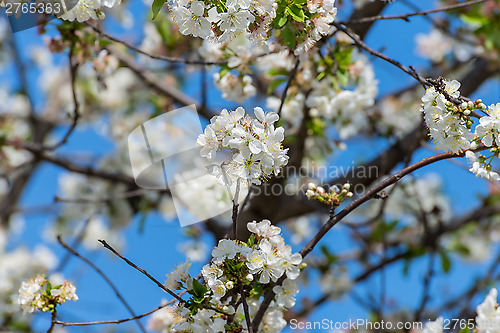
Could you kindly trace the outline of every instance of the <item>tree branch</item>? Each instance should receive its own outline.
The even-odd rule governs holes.
[[[67,250],[75,256],[81,259],[95,270],[108,284],[115,293],[117,297],[122,303],[130,313],[132,317],[136,317],[135,313],[131,307],[118,290],[114,284],[96,265],[76,251],[63,241],[59,234],[57,237],[58,242]],[[147,333],[141,322],[137,318],[137,324],[142,332]]]

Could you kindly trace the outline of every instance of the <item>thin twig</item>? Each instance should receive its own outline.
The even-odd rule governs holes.
[[[347,21],[346,24],[357,23],[355,24],[371,22],[381,20],[401,19],[409,22],[409,18],[411,17],[441,12],[455,9],[469,6],[487,1],[485,0],[473,0],[471,1],[467,1],[435,9],[425,11],[421,11],[410,13],[395,15],[389,15],[387,16],[379,15],[357,19]]]
[[[432,85],[428,81],[421,77],[418,73],[403,65],[397,61],[377,51],[370,47],[365,43],[353,32],[345,26],[334,22],[333,25],[338,29],[342,31],[348,35],[357,45],[369,53],[392,64],[400,69],[414,78],[423,85],[428,86]]]
[[[55,307],[53,311],[51,314],[51,324],[48,330],[47,329],[47,333],[52,333],[54,328],[56,324],[57,310]]]
[[[239,205],[238,201],[239,199],[240,183],[240,179],[238,178],[236,186],[235,194],[233,199],[232,220],[233,234],[233,238],[236,239],[237,231],[238,210]]]
[[[153,59],[166,61],[174,63],[182,63],[192,65],[213,65],[224,64],[228,62],[228,60],[214,61],[192,60],[176,57],[165,56],[152,54],[142,50],[126,42],[108,34],[103,31],[96,25],[87,22],[86,24],[90,27],[96,32],[103,37],[107,39],[123,45],[128,48],[136,52],[146,56]]]
[[[78,233],[78,235],[74,241],[71,247],[72,249],[76,249],[80,244],[85,236],[90,221],[92,217],[90,217],[85,220],[83,225],[81,229]],[[54,271],[58,272],[62,271],[69,261],[72,255],[71,251],[69,251],[66,255],[60,262],[58,266]]]
[[[243,285],[240,281],[240,293],[242,300],[243,307],[248,330],[249,333],[253,333],[253,328],[252,328],[250,316],[249,311],[248,304],[246,300],[246,297]]]
[[[74,62],[73,57],[74,49],[71,45],[68,57],[70,69],[71,84],[72,94],[74,104],[73,115],[73,119],[72,123],[70,127],[62,139],[57,143],[44,149],[50,150],[54,150],[66,143],[70,136],[77,126],[80,115],[79,112],[79,105],[76,93],[76,80],[78,68],[78,63]]]
[[[83,204],[100,204],[108,202],[136,197],[143,195],[147,193],[152,190],[141,189],[130,191],[128,192],[120,193],[116,195],[105,198],[99,199],[89,199],[79,198],[75,199],[65,198],[57,196],[54,197],[54,202],[70,203]]]
[[[430,292],[432,279],[434,276],[434,266],[436,254],[434,251],[429,254],[429,260],[427,272],[424,278],[423,284],[423,288],[422,297],[418,308],[415,313],[413,322],[417,322],[420,321],[424,310],[426,305],[430,299]]]
[[[163,290],[179,301],[179,302],[184,303],[185,301],[180,297],[172,291],[164,286],[163,284],[153,277],[145,270],[139,267],[119,253],[104,240],[98,240],[104,247],[123,260],[129,265],[139,271],[147,277]]]
[[[124,305],[132,316],[135,317],[136,315],[131,307],[118,290],[112,281],[93,263],[88,259],[84,257],[75,250],[73,249],[63,241],[59,234],[57,237],[58,242],[67,250],[77,257],[81,259],[94,269],[108,284],[115,293],[117,297]],[[141,322],[137,319],[137,324],[142,332],[147,333]]]
[[[281,112],[284,105],[285,100],[287,95],[288,90],[296,74],[300,63],[300,59],[298,57],[295,64],[295,65],[289,77],[286,85],[284,89],[281,97],[281,101],[280,106],[278,110],[278,115],[281,116]]]
[[[56,324],[63,326],[88,326],[92,325],[113,324],[118,324],[134,320],[137,320],[147,316],[169,305],[170,301],[169,303],[161,305],[155,309],[152,310],[140,315],[129,318],[117,320],[103,321],[81,322],[71,322],[55,321]]]

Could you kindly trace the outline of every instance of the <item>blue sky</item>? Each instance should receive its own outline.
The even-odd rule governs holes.
[[[185,258],[172,246],[184,238],[182,229],[176,221],[168,223],[155,213],[147,215],[144,231],[139,233],[139,217],[135,218],[124,231],[127,242],[124,254],[162,282],[166,273]],[[103,280],[77,258],[73,258],[63,272],[67,277],[76,281],[80,300],[65,305],[60,312],[61,319],[68,321],[106,320],[129,317],[128,313]],[[102,249],[93,252],[81,251],[103,269],[125,296],[137,313],[145,312],[156,307],[162,298],[171,299],[144,276]],[[418,32],[427,32],[430,28],[429,22],[418,16],[409,23],[402,21],[378,22],[371,31],[366,42],[375,49],[384,48],[384,53],[406,64],[421,68],[427,65],[427,61],[415,55],[413,35]],[[458,214],[477,205],[477,193],[486,194],[486,183],[477,179],[473,175],[449,162],[440,162],[416,173],[436,172],[443,176],[444,185]],[[401,276],[402,266],[397,264],[387,268],[389,296],[400,300],[403,305],[414,307],[420,299],[421,281],[427,263],[425,259],[416,262],[408,276]],[[51,205],[57,192],[57,181],[62,169],[44,163],[38,170],[23,196],[21,206],[26,207]],[[75,131],[67,146],[59,150],[61,154],[74,151],[87,151],[100,156],[114,148],[111,141],[88,129]],[[326,305],[317,310],[310,320],[319,320],[326,318],[336,321],[345,321],[351,318],[366,318],[366,312],[350,299],[346,299]],[[473,277],[472,272],[482,272],[486,267],[482,264],[461,264],[454,266],[449,275],[441,275],[434,283],[435,290],[453,294],[469,285],[463,279],[463,272],[467,270],[468,276]],[[413,79],[393,66],[380,60],[375,60],[374,65],[381,95],[413,83]],[[22,243],[32,246],[42,240],[40,236],[46,224],[51,222],[52,214],[37,214],[26,217],[25,231],[19,238],[11,241],[13,246]],[[339,163],[348,163],[361,155],[367,159],[383,149],[385,144],[360,140],[351,145],[349,151],[339,156]],[[136,18],[134,29],[127,35],[127,40],[133,41],[135,45],[140,44],[142,19],[148,11],[139,0],[133,0],[130,5]],[[347,241],[346,228],[335,228],[322,242],[336,252],[353,245]],[[487,105],[500,100],[500,86],[498,82],[489,80],[471,98],[481,97]],[[35,34],[37,29],[33,28],[14,34],[25,57],[32,45],[41,44],[41,39]],[[13,69],[7,69],[0,77],[0,85],[6,84],[15,86]],[[364,282],[358,290],[358,294],[379,287],[378,277]],[[227,103],[216,94],[210,97],[213,108],[230,107],[235,103]],[[48,327],[49,315],[40,315],[36,317],[36,326],[41,332]],[[391,14],[412,11],[396,2],[384,13]],[[124,32],[108,19],[105,24],[107,30],[116,36]],[[186,88],[186,92],[197,98],[199,94],[199,86],[194,84]],[[120,332],[137,329],[134,323],[127,323],[117,328]],[[300,295],[307,295],[313,298],[319,293],[313,288],[301,291]],[[70,332],[92,332],[96,327],[71,328]],[[434,153],[424,149],[415,154],[414,160]],[[61,258],[66,253],[58,245],[50,246]],[[193,263],[191,274],[196,275],[202,265]],[[34,83],[37,74],[34,70],[30,75],[30,81]],[[33,85],[30,89],[38,99],[37,87]],[[192,80],[198,83],[199,77],[192,74]],[[426,8],[432,6],[433,2],[425,1]],[[386,35],[389,27],[392,35]],[[301,250],[299,245],[294,250]]]

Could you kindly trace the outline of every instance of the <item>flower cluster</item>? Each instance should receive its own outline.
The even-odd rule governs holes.
[[[457,153],[461,150],[469,149],[466,153],[467,159],[472,166],[469,170],[477,176],[491,180],[500,180],[499,174],[492,170],[492,162],[494,157],[500,157],[499,147],[500,143],[500,103],[490,105],[488,109],[481,99],[474,101],[459,101],[459,90],[460,84],[457,80],[444,81],[444,89],[438,93],[435,87],[428,88],[422,99],[423,103],[421,109],[424,113],[424,118],[437,148]],[[473,121],[470,116],[475,110],[488,114],[479,118],[479,123],[472,132]],[[490,148],[491,155],[486,156],[470,151],[477,149],[480,144]]]
[[[338,207],[345,199],[353,196],[353,193],[349,191],[350,187],[349,183],[344,184],[341,190],[336,186],[331,186],[328,192],[322,186],[317,186],[313,183],[308,183],[308,189],[306,192],[306,196],[310,199],[318,200],[322,203],[329,205],[333,207]]]
[[[44,275],[38,275],[26,282],[23,282],[19,290],[18,304],[20,304],[24,311],[31,313],[38,309],[44,312],[53,312],[56,306],[68,300],[78,300],[78,296],[76,294],[76,289],[74,285],[65,280],[62,285],[52,286],[51,284]]]
[[[211,161],[215,160],[216,152],[222,150],[231,150],[236,152],[230,161],[225,161],[220,165],[212,164],[212,174],[218,177],[221,183],[230,185],[239,178],[249,183],[260,184],[260,180],[273,174],[277,175],[283,166],[288,162],[287,149],[282,149],[282,142],[284,138],[284,127],[275,128],[274,124],[280,117],[274,112],[265,113],[260,107],[254,108],[256,119],[245,116],[245,111],[241,106],[233,111],[222,110],[221,114],[212,118],[211,123],[205,129],[204,133],[199,136],[197,142],[202,148],[200,154]]]
[[[247,296],[246,300],[251,317],[258,311],[263,293],[272,287],[275,294],[274,298],[260,325],[268,332],[277,332],[284,328],[286,322],[283,318],[283,312],[295,305],[295,296],[298,292],[298,286],[296,280],[300,273],[299,267],[302,261],[302,256],[298,253],[292,253],[291,247],[285,244],[280,228],[272,225],[268,219],[260,222],[251,222],[247,224],[248,229],[252,234],[247,243],[226,239],[220,240],[217,246],[213,249],[211,262],[202,268],[203,283],[189,276],[188,271],[190,265],[187,261],[176,268],[167,276],[166,286],[175,290],[185,289],[193,296],[190,300],[174,308],[169,308],[168,313],[156,319],[150,326],[154,326],[156,330],[163,330],[162,322],[173,330],[191,332],[225,332],[227,328],[238,331],[247,326],[241,296],[241,289]],[[273,285],[283,276],[287,276],[281,285]],[[228,315],[233,316],[233,322],[228,322]]]
[[[449,98],[458,99],[460,95],[459,91],[460,83],[455,80],[451,81],[444,81],[445,85],[444,92],[449,96],[437,91],[435,87],[428,88],[422,98],[423,105],[421,109],[424,113],[424,119],[437,148],[447,151],[457,152],[461,150],[470,148],[471,142],[474,138],[474,134],[470,130],[473,123],[469,116],[471,112],[468,103],[463,107],[458,107],[448,100]]]
[[[487,158],[480,154],[469,151],[466,152],[466,157],[468,161],[472,164],[472,167],[468,170],[473,173],[478,177],[484,178],[490,180],[496,180],[496,181],[500,180],[500,177],[498,173],[494,171],[492,171],[492,167],[491,163],[494,156],[498,157],[499,153],[499,148],[493,148],[490,150],[493,154]]]
[[[243,0],[239,1],[231,0],[221,1],[175,0],[170,5],[171,12],[182,34],[207,39],[215,40],[220,43],[228,43],[235,37],[242,34],[248,34],[250,39],[258,45],[264,45],[272,34],[273,29],[279,30],[279,40],[285,44],[294,48],[297,55],[306,53],[321,37],[331,33],[334,28],[331,25],[335,18],[337,11],[334,5],[334,0],[309,1],[257,0]]]
[[[477,306],[476,310],[477,314],[476,320],[478,332],[498,332],[500,329],[500,308],[498,307],[497,298],[498,293],[497,289],[493,288],[486,297],[483,303]]]

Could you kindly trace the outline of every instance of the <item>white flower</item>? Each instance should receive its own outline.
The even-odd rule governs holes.
[[[302,257],[300,253],[296,253],[292,254],[290,246],[286,245],[281,247],[278,254],[281,259],[281,268],[285,271],[288,278],[292,280],[296,279],[300,273],[299,266],[302,261]]]
[[[67,300],[78,300],[78,296],[76,294],[76,287],[68,281],[64,281],[64,282],[59,288],[55,288],[51,289],[51,294],[54,296],[59,296],[59,302],[63,302]]]
[[[64,302],[67,300],[78,300],[75,286],[67,281],[64,281],[62,285],[54,286],[49,290],[49,283],[44,275],[37,275],[36,277],[22,283],[19,292],[18,300],[17,301],[25,312],[33,312],[37,309],[41,310],[45,312],[53,310],[56,305]]]
[[[494,333],[500,331],[500,308],[498,308],[497,297],[498,294],[497,289],[493,288],[486,297],[483,303],[477,306],[476,310],[477,314],[476,320],[478,333],[479,332]]]
[[[249,249],[245,246],[240,245],[236,241],[232,240],[223,239],[219,241],[218,246],[213,249],[212,254],[215,261],[222,261],[226,259],[233,259],[239,252],[245,256]]]
[[[259,244],[259,249],[252,251],[247,260],[246,264],[249,269],[251,274],[256,274],[260,273],[259,282],[266,284],[270,282],[271,278],[275,282],[283,274],[284,270],[281,266],[281,260],[278,256],[275,250],[267,239],[263,239]]]
[[[470,148],[471,140],[474,139],[474,135],[467,126],[466,121],[459,115],[447,110],[450,102],[446,100],[445,96],[436,92],[435,88],[431,86],[426,92],[422,98],[423,105],[421,109],[424,113],[424,118],[430,133],[435,143],[437,149],[448,150],[453,152],[457,152],[461,150]],[[445,81],[445,90],[452,98],[458,98],[460,94],[458,90],[461,85],[457,80]]]
[[[200,155],[209,159],[209,160],[213,160],[217,151],[219,147],[219,142],[217,137],[212,127],[208,126],[205,129],[204,133],[199,135],[197,142],[202,148],[200,152]]]
[[[25,312],[34,312],[36,308],[41,308],[43,305],[40,291],[46,281],[44,275],[39,275],[34,278],[26,282],[23,282],[19,290],[18,305],[19,303]]]
[[[242,10],[238,11],[234,5],[228,5],[228,11],[224,13],[220,13],[220,19],[219,26],[222,31],[227,32],[237,33],[242,31],[246,29],[251,22],[253,22],[254,18],[248,10]]]
[[[78,3],[74,7],[69,9],[65,14],[61,16],[62,19],[70,21],[74,21],[76,18],[78,22],[83,22],[89,20],[90,18],[94,19],[98,19],[97,14],[96,16],[95,10],[100,8],[101,4],[100,0],[78,0]]]
[[[280,234],[281,233],[281,229],[279,227],[272,225],[270,221],[266,219],[265,219],[260,222],[255,221],[247,223],[247,227],[249,231],[256,234],[261,237],[267,238],[271,238]]]
[[[170,272],[172,273],[166,274],[167,280],[166,278],[165,287],[171,290],[180,290],[182,286],[180,281],[187,283],[190,278],[188,271],[191,265],[188,258],[185,262],[176,266],[177,267]]]
[[[200,154],[210,160],[214,160],[217,150],[229,150],[236,152],[231,159],[220,164],[213,163],[208,166],[211,174],[219,178],[219,183],[231,185],[238,179],[244,180],[245,185],[253,184],[260,184],[262,178],[264,179],[272,174],[278,175],[282,167],[288,163],[287,149],[282,149],[282,142],[284,138],[284,129],[280,127],[275,129],[273,123],[277,121],[279,117],[273,112],[265,114],[261,108],[254,108],[257,119],[253,119],[245,115],[245,111],[241,106],[234,111],[222,110],[221,114],[212,118],[204,133],[199,136],[198,142],[203,148]]]
[[[174,325],[184,320],[178,316],[176,316],[175,312],[175,308],[172,306],[166,306],[161,309],[154,312],[151,316],[148,321],[147,327],[149,330],[161,332],[177,332],[171,327]]]
[[[203,1],[193,1],[190,6],[189,9],[185,7],[180,6],[173,9],[172,12],[179,27],[180,32],[185,35],[192,35],[195,37],[207,38],[211,33],[211,25],[209,21],[203,16],[205,8]]]
[[[292,308],[295,304],[295,300],[294,296],[298,293],[298,283],[289,279],[284,279],[282,286],[276,286],[272,288],[275,294],[276,299],[276,303],[280,306],[288,309]]]
[[[205,281],[209,283],[217,279],[222,276],[223,272],[220,268],[213,264],[212,265],[208,264],[202,267],[202,274],[204,278]]]
[[[500,146],[500,102],[495,105],[493,104],[489,106],[487,113],[488,113],[488,116],[481,117],[479,120],[480,125],[476,126],[475,133],[477,137],[482,137],[482,142],[486,147],[491,147],[495,142],[497,146]]]
[[[452,50],[452,43],[450,39],[444,35],[441,31],[437,29],[433,29],[429,34],[420,33],[415,36],[417,46],[417,50],[420,55],[433,61],[434,62],[438,62],[442,61],[446,54]]]
[[[423,333],[443,333],[443,329],[444,321],[443,317],[440,317],[435,320],[437,321],[429,322],[427,323],[423,331]]]
[[[485,178],[489,180],[493,180],[498,181],[500,180],[500,176],[497,172],[491,171],[491,165],[484,165],[484,157],[480,155],[481,156],[477,156],[473,151],[466,151],[466,157],[469,162],[472,163],[472,167],[468,170],[473,173],[478,177]]]

